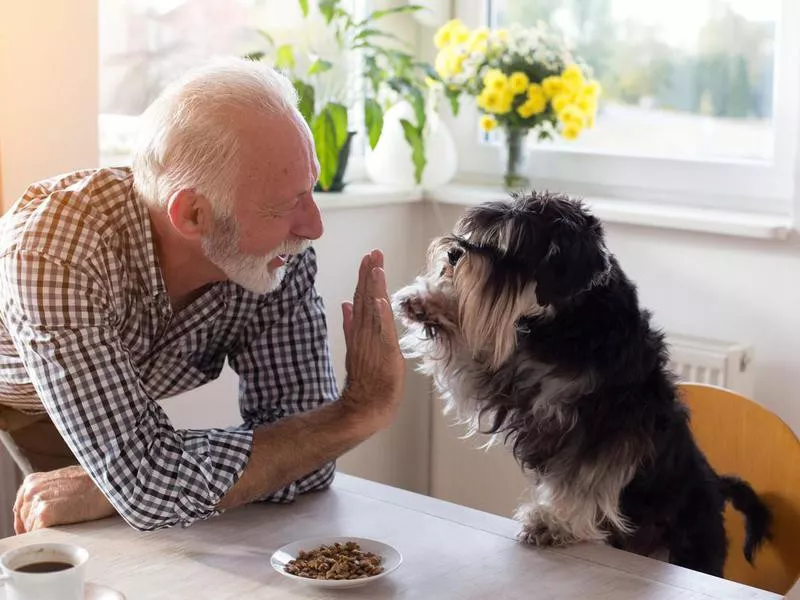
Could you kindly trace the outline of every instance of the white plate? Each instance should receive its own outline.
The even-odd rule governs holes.
[[[375,540],[353,537],[321,537],[297,541],[286,545],[276,551],[271,558],[271,564],[274,569],[287,578],[313,586],[328,588],[348,588],[368,584],[384,577],[399,567],[402,562],[402,557],[399,551],[387,544]],[[322,545],[329,545],[337,542],[344,543],[349,541],[357,542],[363,552],[370,552],[383,558],[382,565],[384,569],[380,574],[366,578],[351,580],[322,580],[296,576],[286,572],[284,568],[291,560],[295,559],[301,550],[309,551]]]
[[[125,600],[125,596],[120,592],[112,588],[98,584],[87,582],[85,585],[85,592],[84,596],[85,600]],[[0,586],[0,600],[6,600],[6,592],[3,586]]]

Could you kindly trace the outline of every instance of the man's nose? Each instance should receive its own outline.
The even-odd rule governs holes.
[[[299,237],[314,240],[318,239],[322,236],[324,229],[319,208],[315,202],[312,194],[309,194],[304,200],[295,225],[292,230],[293,234]]]

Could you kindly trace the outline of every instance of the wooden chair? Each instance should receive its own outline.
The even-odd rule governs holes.
[[[729,505],[726,510],[725,525],[730,547],[723,577],[728,579],[784,595],[800,577],[800,441],[787,425],[774,414],[754,401],[731,391],[709,385],[684,383],[680,385],[682,395],[691,412],[691,426],[698,444],[715,470],[721,474],[735,474],[748,481],[773,512],[773,539],[758,550],[752,567],[742,554],[744,535],[744,517]]]

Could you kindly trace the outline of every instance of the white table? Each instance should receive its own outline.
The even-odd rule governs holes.
[[[291,505],[258,504],[240,508],[188,527],[142,533],[131,529],[118,517],[83,524],[44,530],[0,540],[0,551],[37,541],[71,541],[89,549],[88,580],[118,588],[128,599],[212,600],[347,598],[437,600],[573,600],[767,600],[780,596],[598,545],[583,545],[561,550],[540,550],[515,542],[518,524],[510,520],[339,473],[331,490],[304,496]],[[293,582],[273,571],[268,562],[273,551],[290,541],[324,535],[342,535],[374,538],[391,544],[400,550],[405,560],[398,570],[374,584],[348,590],[322,590]]]

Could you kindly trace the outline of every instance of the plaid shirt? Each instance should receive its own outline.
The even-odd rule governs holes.
[[[183,310],[173,314],[156,257],[147,208],[135,195],[129,169],[104,169],[74,173],[36,183],[0,220],[0,402],[24,412],[47,412],[77,459],[127,522],[137,529],[154,529],[192,522],[218,514],[214,507],[239,478],[250,457],[253,427],[334,400],[338,394],[330,359],[323,303],[314,286],[316,263],[313,248],[287,262],[286,276],[279,290],[260,296],[229,282],[215,284]],[[157,400],[189,390],[218,377],[226,359],[239,377],[239,402],[243,425],[226,429],[175,430]],[[327,486],[334,476],[334,463],[330,463],[262,500],[289,502],[299,493]]]

